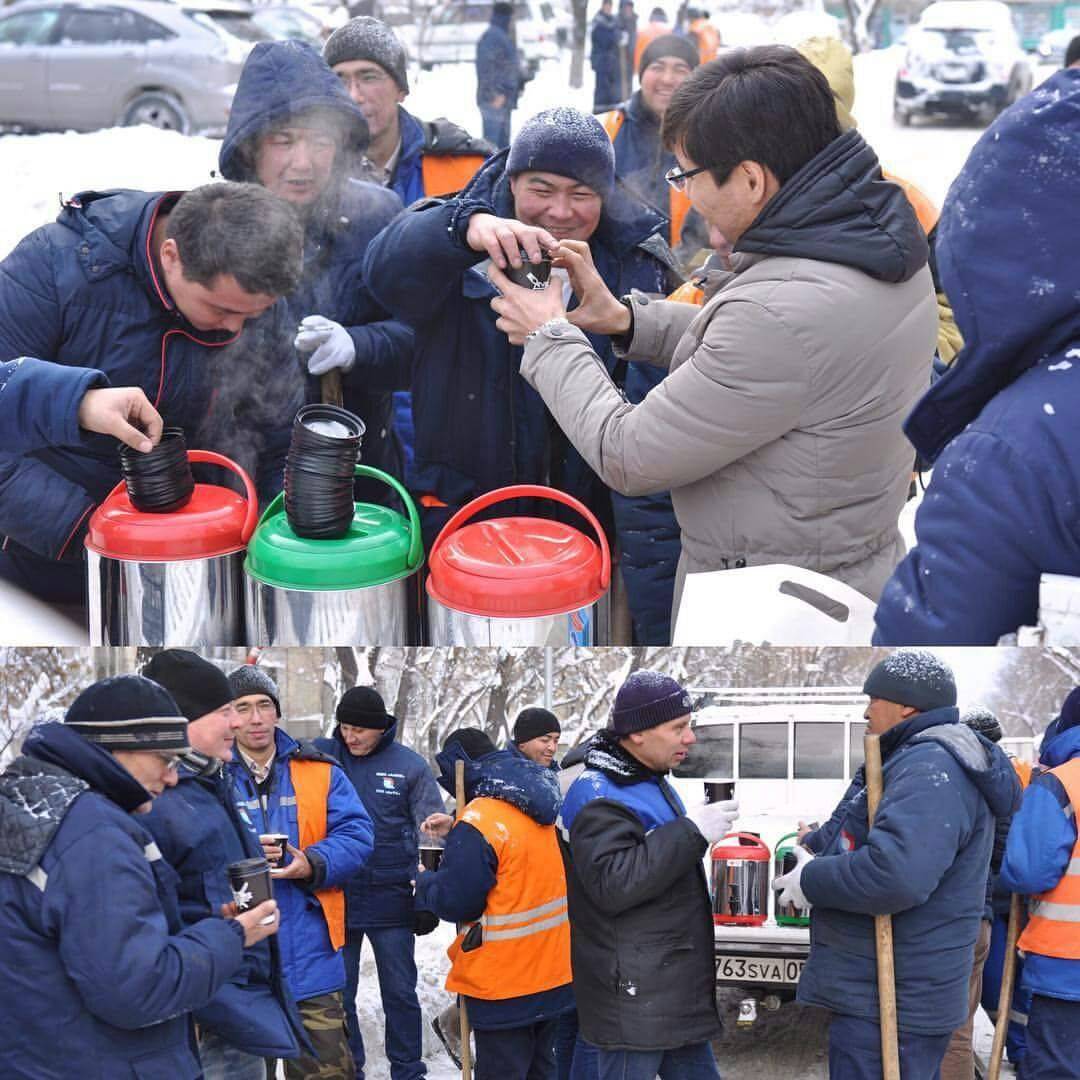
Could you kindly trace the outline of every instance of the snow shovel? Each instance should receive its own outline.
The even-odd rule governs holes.
[[[343,407],[343,390],[342,375],[339,368],[333,368],[320,376],[321,403]]]
[[[462,1080],[472,1080],[471,1043],[471,1034],[465,999],[462,995],[459,999],[460,1034],[461,1046],[461,1068]],[[459,820],[465,806],[465,798],[464,761],[458,760],[455,764],[455,795],[456,801],[455,818]]]
[[[1020,912],[1020,895],[1011,894],[1002,978],[999,994],[998,1011],[988,1068],[987,1080],[998,1080],[1004,1051],[1014,988],[1016,957],[1016,945],[1019,932]]]
[[[875,930],[883,1076],[883,1080],[900,1080],[897,1017],[892,926],[890,915],[875,915]],[[872,828],[875,815],[882,796],[882,767],[879,736],[867,733],[864,737],[865,772],[868,808],[868,827]]]

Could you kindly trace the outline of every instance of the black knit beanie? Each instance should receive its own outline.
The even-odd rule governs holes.
[[[518,745],[536,738],[553,733],[561,733],[561,727],[555,715],[547,709],[540,707],[527,707],[519,712],[516,718],[513,729],[513,742]]]
[[[371,16],[361,16],[352,19],[331,34],[323,47],[323,57],[330,68],[340,63],[359,60],[371,61],[385,70],[403,92],[409,93],[406,50],[391,28],[381,21]]]
[[[481,729],[471,728],[462,728],[450,733],[444,741],[442,748],[443,753],[453,745],[458,743],[471,761],[476,761],[488,754],[495,752],[496,748],[490,738]]]
[[[279,690],[276,684],[265,671],[253,664],[244,664],[230,672],[227,677],[234,699],[247,696],[265,695],[273,701],[278,717],[282,717],[279,696]]]
[[[165,688],[173,698],[188,721],[194,721],[229,704],[235,698],[227,677],[219,668],[191,651],[180,649],[166,649],[155,655],[142,669],[142,674]]]
[[[335,715],[337,723],[356,727],[380,730],[385,730],[394,722],[394,718],[388,715],[381,695],[372,687],[358,686],[350,689],[345,693],[338,704]]]
[[[513,177],[523,172],[548,172],[567,177],[587,186],[605,199],[614,185],[615,173],[614,153],[611,142],[598,119],[567,106],[561,106],[536,114],[521,127],[511,144],[505,167],[508,176]]]
[[[920,649],[897,650],[877,664],[867,676],[862,691],[870,697],[888,701],[924,712],[939,708],[956,706],[957,697],[955,680],[951,669],[933,653]]]
[[[617,692],[611,716],[611,729],[619,736],[648,729],[691,713],[694,706],[690,694],[674,679],[657,671],[640,670],[631,674]]]
[[[64,723],[86,739],[110,751],[153,751],[170,754],[186,752],[190,747],[187,735],[187,721],[168,692],[158,683],[138,675],[122,675],[94,682],[79,694],[66,713]]]
[[[961,716],[961,722],[990,741],[997,743],[1004,736],[1000,723],[995,715],[989,708],[981,704],[969,707]]]
[[[693,70],[700,64],[700,58],[697,48],[689,38],[674,34],[666,34],[655,39],[643,50],[638,67],[638,79],[650,64],[665,57],[672,57],[682,60]]]

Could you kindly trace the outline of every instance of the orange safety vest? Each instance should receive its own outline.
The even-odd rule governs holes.
[[[462,941],[475,923],[466,925],[446,952],[452,963],[445,989],[484,1000],[499,1000],[534,994],[568,984],[572,979],[565,875],[554,826],[542,826],[522,811],[499,799],[480,797],[469,802],[460,818],[478,830],[497,855],[496,883],[488,894],[485,909],[479,921],[482,931],[482,945],[469,951],[462,951]]]
[[[669,215],[671,226],[671,247],[676,247],[680,241],[682,229],[687,215],[692,207],[687,193],[669,189]],[[625,120],[625,115],[621,110],[615,109],[598,117],[614,147],[616,138]]]
[[[689,24],[689,30],[697,44],[700,63],[705,64],[717,58],[721,41],[721,35],[715,26],[707,19],[696,19]]]
[[[1012,758],[1011,763],[1021,783],[1022,789],[1026,790],[1030,784],[1033,772],[1033,767],[1030,763],[1017,758]]]
[[[1078,834],[1066,871],[1057,884],[1047,891],[1031,898],[1029,920],[1017,944],[1023,952],[1080,961],[1080,834]],[[1080,806],[1080,758],[1075,758],[1049,772],[1061,781],[1070,801],[1064,812],[1075,818],[1076,808]]]
[[[291,779],[296,799],[299,847],[303,849],[326,838],[327,830],[327,807],[332,766],[326,762],[297,759],[289,761]],[[337,951],[345,944],[345,894],[339,886],[316,891],[327,925],[332,946]]]
[[[936,224],[940,215],[939,209],[926,194],[914,184],[883,169],[882,173],[884,178],[900,187],[904,192],[916,215],[924,231],[928,235]]]
[[[650,21],[643,27],[637,30],[636,35],[633,62],[635,74],[640,68],[642,55],[650,43],[660,37],[672,34],[674,29],[666,23],[655,23]]]
[[[421,163],[425,197],[440,197],[454,194],[465,188],[486,159],[481,154],[449,154],[441,155],[424,153]]]

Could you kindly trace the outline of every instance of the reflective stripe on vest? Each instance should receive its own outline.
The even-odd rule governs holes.
[[[484,163],[486,158],[479,154],[441,155],[426,153],[422,157],[421,164],[424,192],[426,197],[446,196],[457,193],[465,187]]]
[[[480,946],[467,952],[460,949],[465,936],[475,923],[465,927],[448,950],[452,965],[446,984],[448,990],[486,1000],[499,1000],[542,992],[571,982],[570,939],[564,869],[553,826],[542,826],[520,810],[501,800],[484,797],[470,801],[461,818],[480,832],[497,856],[496,882],[488,894],[487,905],[479,921],[482,933]]]
[[[296,759],[289,760],[290,775],[295,795],[297,810],[299,848],[303,849],[326,838],[327,826],[327,807],[332,766],[325,762]],[[321,905],[333,949],[338,950],[345,944],[345,897],[342,888],[335,887],[317,890],[315,894]]]
[[[674,249],[679,243],[685,220],[691,208],[691,203],[686,193],[677,191],[669,186],[670,245]],[[617,108],[598,117],[613,146],[625,119],[624,113]]]
[[[1018,947],[1025,952],[1059,958],[1080,960],[1080,933],[1076,930],[1080,921],[1080,834],[1078,834],[1066,871],[1054,887],[1031,899],[1030,919],[1018,942]],[[1080,804],[1080,758],[1076,758],[1049,771],[1062,783],[1070,803],[1063,810],[1067,818],[1075,817],[1075,807]]]

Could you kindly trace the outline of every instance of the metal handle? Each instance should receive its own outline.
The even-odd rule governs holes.
[[[216,452],[196,449],[188,451],[188,462],[211,464],[226,468],[238,476],[244,483],[247,506],[246,514],[241,532],[242,542],[247,543],[254,531],[258,517],[258,500],[253,482],[244,470],[229,458]]]
[[[355,477],[364,476],[384,482],[394,490],[402,500],[408,514],[410,533],[410,545],[407,557],[407,566],[410,571],[414,570],[423,562],[422,533],[419,515],[414,503],[404,486],[392,476],[373,467],[359,464],[355,467]]]
[[[480,495],[461,508],[447,521],[434,542],[429,553],[429,558],[433,558],[435,552],[445,539],[473,516],[495,504],[517,498],[538,498],[561,503],[577,511],[592,527],[599,541],[601,552],[601,587],[606,590],[610,584],[611,570],[610,550],[603,530],[595,516],[581,502],[569,495],[556,489],[538,485],[512,485]]]

